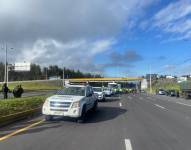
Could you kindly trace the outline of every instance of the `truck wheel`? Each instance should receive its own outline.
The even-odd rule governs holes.
[[[78,123],[84,123],[86,118],[86,106],[84,106],[82,110],[81,118],[80,116],[77,120]]]
[[[46,121],[52,121],[53,120],[53,116],[49,115],[46,115],[45,118]]]

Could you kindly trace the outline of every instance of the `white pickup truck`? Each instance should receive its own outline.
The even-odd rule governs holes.
[[[93,87],[94,94],[95,94],[99,102],[100,101],[105,101],[105,94],[102,87]]]
[[[77,118],[75,119],[79,122],[84,122],[85,118],[85,114],[90,110],[96,111],[98,103],[96,97],[93,93],[93,90],[91,86],[85,85],[70,85],[61,90],[57,91],[56,95],[54,95],[46,99],[45,103],[44,103],[42,108],[42,112],[45,116],[45,118],[47,121],[51,121],[52,120],[54,116],[59,116]]]

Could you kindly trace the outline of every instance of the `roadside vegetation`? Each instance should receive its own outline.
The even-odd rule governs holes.
[[[52,78],[62,78],[63,76],[63,69],[56,65],[51,65],[47,67],[44,67],[37,64],[31,64],[31,70],[28,72],[17,72],[13,70],[10,70],[9,73],[9,81],[20,81],[37,80],[44,80]],[[102,77],[98,74],[94,74],[81,72],[80,70],[75,70],[67,68],[64,68],[64,77],[67,78],[74,78],[91,77]],[[4,63],[0,62],[0,82],[3,82],[4,80]]]
[[[23,82],[19,82],[9,83],[8,87],[9,87],[10,90],[14,90],[13,89],[16,85],[21,84],[24,90],[24,91],[31,90],[29,91],[34,90],[34,91],[37,90],[54,90],[62,88],[62,81],[60,80],[56,80],[54,81],[37,81]],[[0,84],[0,87],[2,87],[2,84]],[[1,92],[1,88],[0,90]]]
[[[180,85],[176,82],[178,81],[172,80],[164,79],[166,80],[162,79],[164,80],[158,80],[152,81],[152,92],[155,93],[157,89],[158,90],[160,89],[169,90],[176,90],[180,91]],[[149,91],[149,88],[146,90]]]
[[[41,107],[47,97],[48,96],[36,96],[32,97],[22,98],[14,99],[0,100],[0,117],[5,116],[12,114],[13,114],[29,110]]]

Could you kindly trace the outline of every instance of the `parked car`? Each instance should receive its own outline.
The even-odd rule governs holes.
[[[176,90],[168,90],[167,93],[168,96],[175,97],[177,93]]]
[[[102,87],[93,87],[94,94],[96,95],[98,101],[105,101],[105,94]]]
[[[84,122],[86,113],[90,110],[96,111],[98,103],[97,104],[97,100],[94,94],[93,95],[93,90],[91,86],[81,85],[70,85],[64,88],[65,89],[58,90],[56,94],[46,99],[45,103],[43,105],[42,112],[45,116],[46,121],[50,121],[56,116],[70,117],[74,118],[79,122]]]
[[[112,94],[112,89],[110,88],[104,88],[104,93],[106,97],[110,97]]]
[[[162,89],[159,89],[157,93],[159,95],[166,95],[166,91]]]

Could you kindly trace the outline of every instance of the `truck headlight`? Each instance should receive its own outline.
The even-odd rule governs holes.
[[[76,108],[80,107],[80,102],[73,102],[72,107],[72,108]]]
[[[50,100],[46,99],[43,106],[45,107],[49,107],[49,101]]]

